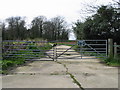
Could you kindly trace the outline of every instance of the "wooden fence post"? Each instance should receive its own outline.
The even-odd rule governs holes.
[[[115,41],[114,46],[114,58],[116,58],[117,54],[117,43]]]
[[[108,39],[108,56],[109,58],[113,58],[113,39]]]

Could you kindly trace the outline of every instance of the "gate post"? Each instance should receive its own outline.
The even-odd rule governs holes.
[[[55,47],[53,47],[53,61],[57,61],[57,48]]]
[[[113,39],[108,39],[108,56],[109,58],[113,58]]]
[[[82,46],[80,46],[80,48],[81,58],[82,60],[82,54],[83,56],[82,52],[83,54],[82,50]]]
[[[55,47],[53,47],[53,61],[55,61]]]
[[[114,46],[114,58],[116,58],[117,54],[117,45],[116,47],[117,43],[115,41]]]
[[[0,27],[0,60],[2,60],[2,29]]]
[[[2,47],[3,49],[2,44],[2,28],[0,26],[0,60],[4,59],[2,57]],[[2,86],[2,80],[0,80],[0,89],[3,89],[1,88]],[[0,65],[0,69],[2,72],[2,65]]]
[[[57,61],[57,50],[55,46],[54,51],[54,61]]]

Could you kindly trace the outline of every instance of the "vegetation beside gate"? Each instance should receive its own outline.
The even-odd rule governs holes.
[[[27,62],[29,61],[26,61],[26,56],[30,57],[32,56],[39,58],[41,58],[45,56],[45,51],[51,49],[52,47],[52,45],[48,43],[36,43],[38,44],[33,43],[19,42],[13,41],[15,42],[7,42],[3,42],[4,45],[8,45],[8,44],[9,43],[9,45],[14,45],[13,44],[15,45],[11,47],[9,46],[5,46],[2,48],[6,49],[4,48],[9,49],[7,48],[12,49],[18,49],[17,51],[13,52],[12,51],[6,52],[8,51],[3,52],[3,60],[1,62],[0,60],[0,64],[2,67],[2,71],[1,69],[0,73],[5,74],[7,74],[8,70],[12,68],[13,67],[15,67],[26,63]],[[37,53],[32,53],[36,51],[33,50],[38,50]],[[4,56],[8,56],[6,55],[10,55],[10,57],[4,57]],[[22,47],[17,47],[17,45],[22,45],[20,46]],[[27,44],[26,46],[22,46],[23,45],[24,45]],[[34,46],[34,47],[32,46],[33,44]],[[32,57],[31,59],[33,59]]]
[[[114,66],[120,66],[120,55],[116,55],[118,56],[114,58],[107,58],[103,60],[107,65]]]

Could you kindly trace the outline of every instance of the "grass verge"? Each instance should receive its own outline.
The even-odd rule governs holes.
[[[113,58],[108,58],[102,60],[108,65],[113,66],[120,66],[120,55],[117,56]]]

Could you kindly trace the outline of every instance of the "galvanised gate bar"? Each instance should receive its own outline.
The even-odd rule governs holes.
[[[20,58],[18,59],[23,58],[26,60],[53,60],[53,52],[52,45],[46,41],[28,41],[12,40],[6,40],[4,41],[3,42],[3,51],[2,49],[3,55],[3,59],[10,58],[11,58],[15,59]]]
[[[62,60],[65,59],[63,60],[75,59],[73,60],[79,59],[77,60],[86,59],[90,59],[103,58],[107,57],[107,40],[85,40],[67,41],[44,41],[46,40],[40,41],[30,41],[12,40],[5,40],[1,43],[3,43],[2,53],[3,59],[10,58],[17,59],[24,58],[26,60],[47,61]]]
[[[107,40],[75,40],[77,41],[65,42],[57,42],[56,51],[56,58],[57,60],[62,59],[79,59],[77,60],[86,59],[91,59],[102,58],[106,58],[107,56]]]

